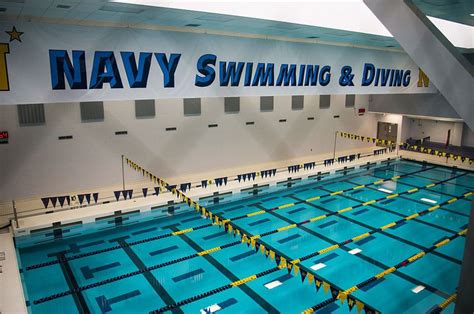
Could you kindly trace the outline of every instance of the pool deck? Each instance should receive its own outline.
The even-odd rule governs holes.
[[[27,313],[26,305],[18,267],[18,264],[11,231],[6,233],[0,233],[0,252],[5,252],[5,260],[0,262],[2,266],[2,273],[0,273],[0,313],[4,314],[11,313]]]

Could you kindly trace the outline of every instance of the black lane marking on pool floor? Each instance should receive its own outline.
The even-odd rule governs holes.
[[[386,236],[417,248],[421,250],[427,249],[426,247],[411,241],[385,231],[379,231],[377,232]],[[378,228],[373,227],[364,223],[343,215],[338,215],[338,217],[365,228],[371,230],[378,230]],[[462,264],[459,260],[438,252],[432,252],[433,254],[446,259],[453,262],[457,264]],[[309,204],[314,207],[329,213],[333,212],[315,204]],[[298,198],[294,197],[296,200],[300,200]],[[453,233],[453,231],[449,231],[449,233]]]
[[[427,290],[432,292],[442,297],[442,298],[446,298],[450,295],[418,280],[417,279],[397,271],[393,273],[398,276],[415,285],[419,285],[421,284],[426,287]],[[316,237],[324,240],[328,242],[333,245],[340,243],[329,238],[323,235],[304,226],[299,225],[296,227]],[[358,257],[382,269],[386,269],[390,267],[372,258],[367,256],[362,253],[359,253],[353,256]],[[271,214],[280,219],[290,224],[296,223],[289,219],[274,212],[271,212]],[[351,248],[341,244],[339,248],[347,252],[351,250]]]
[[[175,300],[171,297],[163,286],[159,282],[151,272],[143,272],[142,274],[147,281],[148,281],[151,286],[160,297],[167,305],[175,303]],[[127,237],[120,238],[114,239],[122,248],[127,255],[130,259],[135,265],[139,269],[143,269],[147,267],[143,262],[127,244],[125,240]],[[175,309],[172,313],[180,313],[178,314],[185,313],[179,309]]]
[[[103,314],[107,312],[112,311],[111,305],[115,303],[122,302],[128,299],[141,295],[141,292],[138,290],[134,290],[127,293],[122,294],[108,299],[103,295],[96,297],[95,299],[98,305],[101,309]]]
[[[428,222],[418,217],[412,220],[425,225],[447,232],[451,233],[454,231],[460,231],[458,230],[452,230],[436,224],[434,223]],[[396,215],[400,217],[406,217],[403,214],[388,208],[382,207],[376,203],[370,205],[379,210]],[[341,194],[341,197],[354,201],[361,203],[365,201],[353,198],[345,194]],[[409,198],[404,195],[400,195],[401,198],[407,200],[411,202],[416,202],[418,203],[416,199]],[[460,175],[446,180],[451,180],[462,176],[466,174],[462,174]],[[460,195],[454,195],[450,196],[458,198],[462,196],[465,192]],[[433,204],[430,205],[422,202],[420,203],[428,207],[435,205]],[[416,187],[423,191],[423,187]],[[395,199],[390,199],[390,201],[395,201]],[[385,202],[384,205],[388,203],[390,202]],[[442,207],[439,209],[443,209]]]
[[[73,291],[72,295],[76,306],[79,313],[83,314],[87,314],[91,313],[81,291],[78,290],[79,286],[70,267],[69,263],[65,259],[64,253],[58,253],[57,256],[62,271],[65,279],[67,283],[69,290]]]
[[[381,211],[393,214],[400,217],[406,217],[403,213],[398,212],[391,209],[380,206],[378,203],[382,203],[384,205],[391,202],[396,200],[394,199],[389,199],[385,202],[380,202],[371,204],[371,206]],[[430,226],[437,229],[448,232],[458,231],[460,230],[452,230],[436,224],[424,220],[419,218],[412,219],[419,223]],[[364,200],[360,200],[349,196],[350,195],[342,194],[340,196],[350,200],[355,201],[361,203],[365,202]],[[415,201],[417,200],[409,198],[404,195],[400,195],[400,198],[410,201]],[[361,211],[353,213],[353,215],[357,215],[362,213],[362,209]],[[433,206],[423,203],[427,208]],[[463,195],[454,195],[451,197],[458,197]],[[418,187],[419,189],[424,188],[422,187]],[[364,210],[367,211],[367,209]],[[395,229],[397,228],[392,228]]]
[[[238,286],[242,291],[269,313],[278,313],[280,312],[258,294],[245,284]],[[230,280],[233,282],[240,279],[213,257],[208,254],[201,256],[204,258],[219,271]],[[195,242],[185,234],[180,234],[179,237],[183,240],[197,252],[203,251],[203,249],[200,245]],[[169,230],[170,229],[175,232],[180,230],[174,226],[169,226]]]
[[[72,260],[80,258],[94,255],[111,251],[116,250],[121,248],[120,246],[116,246],[99,250],[68,257],[66,257],[66,260]],[[127,246],[132,246],[157,240],[173,236],[169,233],[128,243]],[[56,264],[58,261],[51,261],[33,265],[26,267],[26,270],[36,269],[39,268]],[[436,167],[432,167],[420,169],[414,172],[408,173],[399,172],[403,174],[399,177],[405,176],[414,175],[413,174],[431,169]],[[213,223],[206,224],[194,227],[192,228],[195,230],[201,229],[213,226]],[[339,182],[346,179],[351,176],[346,176],[342,178],[336,178],[334,179],[334,183]],[[368,173],[373,172],[373,169],[365,171],[362,171],[353,175],[352,176],[360,175],[364,173]],[[246,215],[242,215],[231,219],[232,221],[248,217]],[[181,214],[187,216],[193,214],[197,214],[193,210],[192,212]],[[308,203],[305,201],[301,200],[297,203]],[[320,188],[320,183],[316,183],[316,187]],[[366,185],[367,187],[375,184],[371,183]],[[328,194],[323,197],[332,197]],[[251,205],[255,207],[258,203]],[[164,229],[163,225],[160,229]],[[297,189],[295,187],[295,192]],[[335,180],[336,179],[341,179],[339,180]]]

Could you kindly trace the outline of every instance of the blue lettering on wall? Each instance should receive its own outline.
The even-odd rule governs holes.
[[[252,86],[258,86],[260,82],[260,86],[266,86],[268,82],[269,87],[274,85],[274,64],[272,63],[268,63],[265,68],[265,63],[258,63],[257,66],[252,84]]]
[[[276,84],[277,86],[281,86],[283,82],[284,87],[285,86],[289,86],[291,83],[291,86],[296,86],[296,64],[291,64],[288,70],[288,64],[282,64],[280,68],[280,71],[277,80]]]
[[[139,54],[139,63],[137,68],[134,52],[121,52],[122,59],[126,73],[130,88],[146,88],[151,64],[152,53],[143,52]]]
[[[113,51],[96,51],[94,56],[94,60],[89,89],[101,89],[104,83],[109,83],[111,88],[123,88],[122,82],[120,76]]]
[[[86,65],[85,62],[85,51],[72,50],[73,61],[72,63],[66,50],[49,50],[51,79],[52,89],[55,90],[61,90],[65,89],[65,76],[71,89],[87,89]]]
[[[213,83],[216,75],[215,72],[214,67],[216,63],[217,56],[212,54],[205,54],[200,57],[197,62],[197,69],[199,73],[203,75],[203,76],[196,75],[195,80],[195,85],[199,87],[204,87],[208,86]]]
[[[230,79],[231,83],[231,86],[239,86],[242,73],[245,63],[243,62],[239,62],[237,66],[236,62],[230,62],[227,67],[227,62],[222,62],[222,61],[218,64],[220,65],[219,72],[220,86],[228,86],[229,82]]]
[[[181,54],[172,53],[168,62],[166,54],[162,53],[155,53],[155,57],[157,60],[163,73],[164,87],[169,88],[175,87],[175,74],[181,55]]]
[[[364,65],[362,77],[362,81],[361,85],[364,86],[368,86],[373,83],[375,72],[375,67],[373,64],[369,63],[365,63]]]
[[[331,71],[331,67],[327,65],[326,65],[322,67],[320,72],[319,81],[321,86],[326,86],[329,84],[331,76],[330,69]]]

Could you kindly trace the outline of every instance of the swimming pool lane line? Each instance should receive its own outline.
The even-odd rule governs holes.
[[[160,298],[167,304],[172,304],[176,302],[172,297],[161,284],[151,272],[145,272],[141,274],[150,285]],[[131,248],[127,246],[125,241],[126,237],[122,237],[120,238],[114,239],[123,249],[125,253],[135,266],[139,269],[145,268],[146,266],[140,258]],[[184,312],[180,309],[175,309],[173,312],[176,314],[183,314]]]
[[[307,309],[301,313],[306,314],[312,313],[318,310],[322,309],[337,300],[340,300],[342,304],[348,299],[349,295],[353,293],[361,288],[382,278],[422,258],[428,254],[445,245],[458,237],[465,235],[469,229],[465,229],[447,238],[443,238],[427,249],[421,251],[413,255],[408,258],[403,260],[394,266],[390,267],[379,273],[345,290],[338,291],[338,294]],[[358,310],[361,309],[357,304]],[[355,302],[351,304],[354,306]]]
[[[279,311],[257,293],[249,287],[245,285],[241,285],[239,288],[260,306],[268,313],[279,313]],[[220,272],[228,279],[232,281],[238,280],[237,276],[213,257],[208,254],[203,254],[202,257],[213,266]],[[178,236],[197,252],[204,252],[203,248],[196,242],[190,238],[186,234],[182,234]],[[172,225],[168,227],[175,230],[173,231],[178,231],[176,226]]]
[[[452,303],[457,299],[457,293],[454,293],[444,300],[442,303],[438,304],[427,313],[431,314],[439,314],[445,309]]]
[[[65,253],[58,253],[57,256],[58,260],[60,260],[60,267],[63,274],[65,280],[70,290],[75,292],[72,294],[74,302],[78,311],[78,313],[83,314],[90,314],[91,312],[89,308],[81,291],[76,291],[79,286],[72,270],[68,262],[63,259]]]
[[[364,233],[320,250],[304,256],[298,259],[292,260],[287,256],[284,260],[286,266],[286,258],[291,266],[297,264],[298,269],[304,269],[309,275],[313,272],[299,263],[303,261],[324,254],[353,242],[356,242],[376,233],[393,227],[401,223],[423,215],[433,211],[449,203],[453,203],[461,199],[471,196],[474,192],[469,192],[459,197],[448,200],[442,203],[416,213],[394,222],[385,225],[369,232]],[[125,274],[80,287],[74,291],[82,291],[107,284],[120,280],[158,269],[171,264],[171,261],[144,268]],[[253,236],[248,232],[248,236],[244,233],[241,240],[233,242],[237,244],[243,242],[247,242],[271,258],[272,260],[277,258],[276,250],[266,243],[256,243],[262,235]],[[55,294],[33,301],[34,304],[39,304],[72,294],[74,292],[70,290]],[[276,270],[266,273],[269,270],[258,273],[255,278],[249,279],[247,281],[253,280],[280,269],[276,266]],[[211,251],[207,250],[192,255],[190,256],[200,256],[213,253],[218,250]],[[178,262],[184,260],[184,257],[176,260]],[[219,292],[223,291],[228,289],[220,290],[218,288]],[[220,247],[225,248],[228,244]],[[282,256],[286,254],[278,253]],[[241,282],[242,280],[236,281]],[[174,303],[179,304],[180,302]],[[259,274],[263,275],[257,276]]]
[[[268,212],[291,207],[303,203],[308,203],[322,198],[331,197],[353,190],[362,189],[374,185],[378,185],[388,181],[395,181],[403,177],[435,168],[434,166],[430,168],[423,169],[410,173],[406,173],[401,175],[379,180],[363,185],[359,185],[355,187],[333,192],[292,203],[284,204],[273,208],[256,211],[248,214],[238,216],[231,218],[227,218],[232,222],[241,219],[259,215]],[[217,225],[213,223],[206,224],[174,232],[127,243],[127,247],[150,242],[174,236],[177,236],[181,234],[203,229],[209,227]],[[64,256],[63,259],[69,261],[108,252],[122,248],[122,246],[118,245],[112,247],[75,255],[68,257]],[[25,267],[27,271],[57,264],[59,260],[54,260],[37,264]]]
[[[296,276],[302,269],[308,277],[310,274],[314,280],[319,279],[319,284],[326,283],[328,287],[333,287],[341,292],[341,289],[327,280],[317,275],[308,267],[301,265],[301,262],[316,256],[322,255],[353,242],[356,242],[376,233],[393,227],[408,220],[410,220],[436,210],[437,209],[449,203],[453,203],[463,198],[471,196],[474,192],[468,192],[461,196],[446,201],[438,205],[433,206],[418,213],[413,214],[397,221],[390,223],[371,231],[364,233],[315,252],[294,260],[285,254],[280,252],[264,242],[259,244],[260,245],[257,250],[264,246],[265,252],[266,255],[270,256],[271,260],[277,260],[277,254],[280,254],[280,261],[277,261],[277,267],[263,271],[230,284],[229,285],[240,285],[274,272],[280,269],[287,268],[289,272],[294,271]],[[163,307],[158,310],[149,313],[159,313],[165,311],[171,310],[176,306],[181,306],[198,300],[213,294],[229,289],[226,285],[199,295],[178,302],[173,306]],[[246,241],[251,242],[253,247],[257,248],[256,241],[260,238],[257,236],[252,236],[249,234]]]

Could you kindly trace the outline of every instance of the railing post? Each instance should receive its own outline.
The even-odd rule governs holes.
[[[124,191],[125,189],[125,185],[124,170],[124,155],[121,155],[122,171],[122,187]]]
[[[15,222],[16,224],[16,228],[19,228],[19,224],[18,219],[17,212],[15,204],[15,200],[12,200],[12,204],[14,216]]]
[[[337,137],[338,131],[335,131],[334,147],[333,150],[333,160],[335,159],[336,155],[336,147]]]

